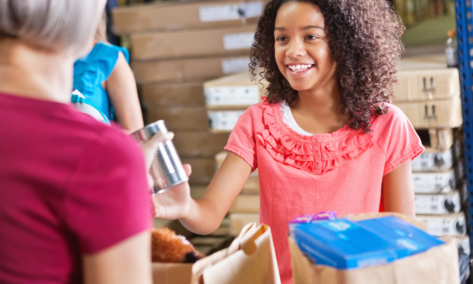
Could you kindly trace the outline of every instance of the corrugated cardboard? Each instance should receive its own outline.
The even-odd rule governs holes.
[[[446,194],[415,194],[415,210],[416,214],[446,214],[457,213],[461,211],[461,206],[460,195],[456,190]]]
[[[181,158],[182,157],[208,157],[213,158],[217,153],[221,152],[227,143],[229,135],[229,133],[211,133],[205,130],[201,131],[175,132],[173,142]]]
[[[260,209],[260,195],[258,194],[239,194],[236,199],[232,205],[229,211],[231,213],[258,213],[259,215]]]
[[[127,7],[121,7],[113,10],[112,13],[114,24],[114,32],[119,35],[142,31],[153,30],[169,30],[195,28],[202,28],[232,26],[236,26],[241,25],[245,22],[256,22],[260,15],[266,1],[245,1],[226,0],[222,1],[193,1],[179,2],[157,3]]]
[[[421,172],[429,172],[442,171],[450,169],[454,165],[453,152],[453,148],[446,151],[438,151],[427,149],[412,161],[412,171]]]
[[[412,124],[415,128],[454,128],[459,127],[463,124],[462,117],[461,99],[459,95],[450,99],[440,100],[436,100],[421,102],[413,102],[395,103],[395,105],[399,107],[409,119]]]
[[[445,215],[416,215],[416,219],[427,224],[427,232],[435,236],[444,236],[448,235],[457,236],[462,236],[466,234],[466,225],[465,216],[461,211],[460,213]]]
[[[245,109],[245,108],[261,101],[261,97],[266,94],[266,90],[267,82],[258,80],[252,81],[250,72],[246,71],[212,80],[205,82],[203,86],[204,88],[204,94],[207,108],[212,110],[217,109],[240,108]]]
[[[432,70],[422,70],[404,71],[402,70],[398,73],[399,83],[395,88],[395,96],[393,99],[393,103],[404,102],[419,102],[433,100],[440,100],[449,99],[460,94],[460,85],[458,68],[445,68],[444,69]]]
[[[230,231],[233,236],[238,235],[245,225],[254,222],[259,225],[260,218],[259,214],[237,213],[233,213],[229,215],[230,223]]]
[[[448,193],[456,188],[456,184],[455,173],[454,169],[443,172],[421,173],[412,173],[414,187],[415,193]]]
[[[190,30],[167,32],[154,32],[135,34],[131,35],[131,43],[133,47],[132,53],[134,60],[166,59],[188,57],[227,55],[237,55],[249,50],[254,40],[254,34],[256,30],[256,25],[250,25],[234,28],[226,28],[202,30]]]
[[[215,174],[215,165],[214,158],[189,158],[183,157],[181,160],[183,164],[190,164],[192,168],[192,173],[188,180],[191,185],[208,185],[212,179]]]
[[[161,83],[157,84],[148,84],[140,86],[140,94],[143,107],[150,109],[153,108],[169,106],[184,106],[199,105],[201,106],[205,104],[203,93],[202,82],[190,82],[188,83],[171,83],[165,84]]]
[[[190,130],[204,130],[209,128],[209,124],[206,110],[204,106],[178,106],[174,107],[169,107],[151,108],[147,110],[147,124],[161,119],[164,120],[169,131]]]
[[[245,53],[233,56],[223,56],[196,58],[154,61],[134,61],[132,65],[135,77],[138,83],[165,82],[173,81],[178,82],[194,80],[207,80],[248,69],[249,59],[249,52],[243,52]]]

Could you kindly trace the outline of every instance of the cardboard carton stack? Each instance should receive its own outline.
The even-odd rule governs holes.
[[[252,81],[249,72],[247,71],[204,82],[204,92],[207,111],[210,123],[211,131],[215,133],[228,133],[232,131],[240,116],[248,107],[259,102],[265,93],[265,82]],[[259,222],[259,214],[260,204],[258,171],[256,170],[251,174],[243,188],[240,195],[237,197],[229,211],[230,226],[230,230],[233,235],[237,235],[246,224],[250,222]],[[226,156],[226,152],[221,152],[215,156],[217,168],[222,164]]]
[[[426,149],[412,164],[414,188],[416,193],[415,201],[416,219],[427,223],[429,233],[440,237],[448,235],[459,237],[460,243],[468,243],[465,215],[461,210],[466,200],[466,193],[463,186],[464,180],[463,140],[461,135],[462,115],[460,92],[459,71],[453,68],[446,68],[446,62],[444,56],[424,57],[412,58],[401,61],[401,70],[399,74],[400,83],[395,90],[396,96],[393,101],[406,114],[421,138]],[[469,254],[469,247],[462,250]]]
[[[215,172],[214,161],[215,154],[222,150],[227,141],[229,133],[210,133],[202,86],[203,81],[247,69],[249,61],[249,50],[253,41],[256,24],[264,5],[264,0],[224,0],[211,1],[159,2],[118,8],[113,11],[113,18],[116,34],[129,35],[131,47],[132,66],[139,89],[140,98],[144,111],[145,124],[162,119],[166,121],[167,128],[175,133],[174,143],[184,163],[192,164],[193,172],[189,180],[192,185],[204,185],[209,183]]]

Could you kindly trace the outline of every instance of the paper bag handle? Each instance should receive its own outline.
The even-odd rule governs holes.
[[[265,225],[260,225],[257,230],[254,232],[243,235],[240,245],[241,250],[247,255],[250,255],[256,252],[257,248],[257,246],[255,242],[257,238],[261,236],[263,233],[267,231],[267,229]]]
[[[202,277],[203,271],[207,268],[224,259],[230,255],[238,251],[241,247],[242,241],[245,234],[255,230],[256,225],[255,221],[244,226],[239,235],[231,244],[228,248],[224,249],[213,254],[198,261],[194,264],[192,268],[193,278],[192,283],[202,283]],[[254,235],[253,233],[248,235]]]

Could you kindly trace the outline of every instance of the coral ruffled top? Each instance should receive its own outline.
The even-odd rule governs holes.
[[[354,130],[346,126],[332,133],[307,136],[297,133],[283,122],[280,103],[274,105],[264,101],[251,107],[241,116],[230,137],[225,150],[230,151],[244,159],[254,170],[258,168],[260,185],[260,220],[271,227],[282,283],[292,283],[290,256],[287,241],[288,223],[296,216],[330,210],[336,210],[338,215],[361,213],[378,212],[380,207],[382,178],[388,173],[408,160],[417,157],[424,149],[418,136],[406,116],[394,105],[386,104],[389,109],[387,114],[372,119],[372,133],[364,133],[360,130]]]

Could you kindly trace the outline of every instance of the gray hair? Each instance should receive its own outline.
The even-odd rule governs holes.
[[[103,11],[103,6],[98,6],[105,2],[102,0],[0,0],[0,39],[3,37],[9,37],[21,39],[29,43],[43,48],[55,50],[64,50],[71,49],[79,51],[83,50],[93,37],[96,30],[99,18]]]

